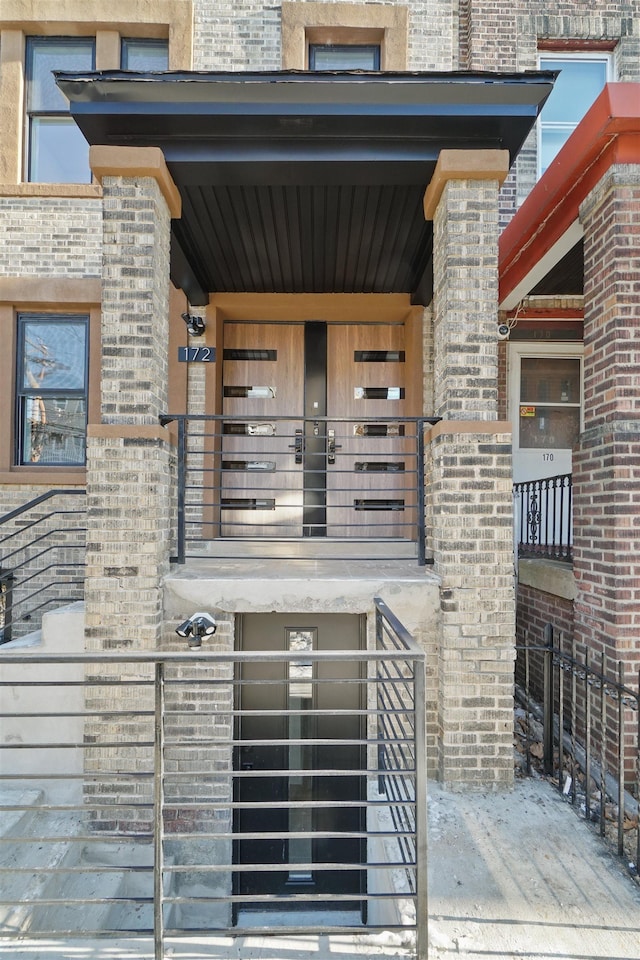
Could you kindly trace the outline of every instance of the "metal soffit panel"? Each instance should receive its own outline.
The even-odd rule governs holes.
[[[555,74],[316,74],[289,72],[253,74],[166,73],[145,74],[111,71],[85,74],[57,74],[58,83],[69,98],[73,116],[90,144],[160,147],[183,200],[182,218],[173,222],[172,280],[184,289],[193,305],[206,303],[209,292],[405,292],[424,304],[431,298],[432,225],[423,218],[422,200],[441,149],[507,149],[513,162],[553,85]]]
[[[408,186],[261,185],[257,186],[189,186],[183,189],[183,219],[173,225],[177,237],[196,274],[203,277],[208,289],[232,292],[409,292],[417,288],[430,258],[432,231],[422,215],[423,188]]]

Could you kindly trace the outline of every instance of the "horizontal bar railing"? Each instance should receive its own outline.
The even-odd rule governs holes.
[[[518,553],[522,557],[534,557],[543,556],[571,563],[573,554],[572,506],[572,474],[551,477],[515,483],[513,487],[515,527]]]
[[[82,599],[84,591],[86,524],[85,489],[79,488],[50,490],[0,517],[0,644],[39,629],[43,613],[49,609]]]
[[[10,687],[13,698],[2,697],[1,812],[8,827],[0,836],[0,938],[53,939],[128,936],[154,941],[156,960],[162,959],[172,938],[307,933],[361,933],[398,929],[415,931],[418,956],[426,956],[426,772],[424,768],[424,654],[381,601],[376,601],[376,649],[238,652],[200,649],[160,652],[0,653],[0,693]],[[282,709],[280,700],[271,702],[256,673],[246,674],[245,666],[259,663],[289,689],[295,667],[308,668],[309,705]],[[334,692],[343,682],[357,693],[358,707],[322,707],[321,688]],[[278,760],[261,769],[246,769],[241,762],[247,750],[274,749]],[[260,736],[261,723],[282,722],[282,739]],[[261,702],[248,708],[245,693],[259,687]],[[258,734],[242,730],[247,718],[257,725]],[[307,791],[297,795],[292,787],[306,778]],[[309,725],[304,736],[299,731],[302,717]],[[282,856],[264,852],[270,843]]]
[[[354,540],[404,540],[417,543],[419,563],[425,563],[424,430],[440,418],[390,417],[369,418],[319,417],[314,419],[285,416],[261,417],[168,415],[161,418],[162,424],[178,421],[177,531],[176,560],[183,563],[187,555],[196,556],[206,542],[221,539],[294,539],[303,537]]]
[[[549,623],[545,629],[545,645],[526,643],[517,646],[516,687],[524,713],[520,726],[521,741],[528,773],[537,758],[543,772],[552,779],[571,803],[581,809],[587,821],[597,821],[601,836],[608,834],[620,855],[640,866],[640,669],[634,690],[625,679],[624,664],[602,652],[597,655],[566,637]]]

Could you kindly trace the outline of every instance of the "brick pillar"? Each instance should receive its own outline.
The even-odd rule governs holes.
[[[639,657],[638,640],[640,621],[640,561],[637,543],[640,518],[640,359],[638,344],[640,333],[640,245],[640,165],[612,165],[581,206],[580,214],[584,229],[585,301],[584,328],[584,428],[573,461],[574,515],[574,570],[578,594],[575,604],[575,634],[578,642],[625,662],[628,682],[634,686]]]
[[[515,637],[515,609],[512,518],[511,424],[497,420],[498,340],[498,193],[508,169],[508,158],[503,151],[443,151],[425,198],[425,215],[434,220],[434,413],[444,420],[431,430],[427,466],[429,517],[436,573],[441,577],[441,617],[438,672],[439,776],[450,787],[511,785],[513,774],[513,669]]]
[[[170,453],[168,433],[159,426],[159,415],[167,411],[170,218],[180,216],[180,199],[159,148],[91,148],[92,169],[104,187],[101,376],[101,423],[89,425],[87,453],[88,534],[85,597],[87,647],[97,649],[120,647],[154,648],[161,635],[162,609],[161,580],[168,567],[170,518]]]

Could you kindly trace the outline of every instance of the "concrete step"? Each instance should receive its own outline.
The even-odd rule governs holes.
[[[258,558],[305,559],[407,559],[417,557],[417,543],[407,540],[391,539],[321,538],[279,539],[249,540],[245,539],[219,539],[189,544],[187,557],[242,559]]]
[[[29,820],[33,818],[39,804],[41,804],[44,796],[43,791],[36,788],[28,789],[4,787],[0,791],[0,839],[4,840],[23,835],[28,828]]]

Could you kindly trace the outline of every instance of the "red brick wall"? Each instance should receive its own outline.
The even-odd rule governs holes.
[[[517,586],[516,634],[517,646],[541,646],[545,644],[544,629],[549,622],[570,640],[573,635],[574,625],[573,602],[522,584]],[[542,701],[542,655],[533,653],[530,656],[530,681],[532,685],[532,692],[537,700]],[[516,682],[524,687],[525,677],[524,656],[519,650],[516,665]]]
[[[576,634],[579,642],[587,644],[594,653],[603,652],[625,662],[628,683],[634,680],[640,658],[640,552],[637,547],[640,524],[640,355],[637,345],[640,334],[640,244],[640,165],[613,165],[582,207],[582,216],[585,232],[585,317],[584,432],[574,456],[574,570],[578,592],[576,603]]]

